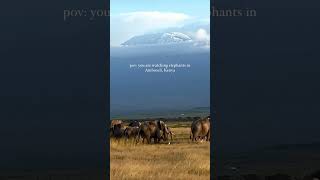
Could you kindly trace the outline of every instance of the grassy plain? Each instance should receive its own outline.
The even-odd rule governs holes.
[[[168,125],[175,134],[170,144],[166,143],[154,144],[142,144],[141,141],[138,145],[132,141],[125,142],[124,140],[117,141],[112,138],[110,142],[110,174],[111,180],[161,180],[210,180],[210,142],[202,142],[194,143],[189,140],[190,132],[190,126],[191,122],[167,122]]]

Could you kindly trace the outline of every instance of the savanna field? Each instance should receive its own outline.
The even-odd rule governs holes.
[[[206,141],[200,142],[191,142],[190,137],[190,130],[191,122],[188,121],[184,122],[179,122],[166,122],[167,124],[175,134],[172,141],[170,139],[170,144],[167,142],[162,142],[159,144],[142,144],[141,140],[137,145],[134,140],[125,141],[123,138],[119,141],[113,139],[110,140],[110,176],[111,180],[147,180],[151,179],[172,180],[210,180],[210,143]]]

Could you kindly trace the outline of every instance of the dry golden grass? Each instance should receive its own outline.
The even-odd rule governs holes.
[[[136,144],[132,141],[126,142],[122,140],[119,142],[112,139],[110,146],[110,174],[111,180],[155,180],[159,179],[164,180],[208,180],[210,179],[210,143],[206,142],[200,143],[193,143],[189,140],[190,130],[189,125],[185,126],[180,124],[175,126],[173,124],[169,124],[169,126],[176,135],[170,145],[168,144],[141,144],[143,143]]]

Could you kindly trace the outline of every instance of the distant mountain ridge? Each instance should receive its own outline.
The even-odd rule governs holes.
[[[192,42],[192,38],[185,34],[180,32],[164,32],[166,33],[161,33],[147,34],[143,35],[135,36],[131,38],[125,42],[120,45],[127,46],[143,45],[160,44],[168,44],[173,43],[188,42]]]

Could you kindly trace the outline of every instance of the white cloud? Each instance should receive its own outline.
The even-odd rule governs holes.
[[[151,11],[149,12],[138,12],[124,13],[119,15],[123,17],[126,23],[132,23],[136,24],[137,23],[146,26],[143,28],[154,28],[152,29],[159,28],[175,26],[181,26],[184,21],[190,18],[188,15],[181,13],[165,12]]]
[[[189,15],[181,13],[170,12],[148,11],[141,11],[137,12],[133,12],[118,14],[120,15],[111,16],[111,45],[119,44],[123,42],[136,35],[144,34],[145,33],[159,29],[162,29],[172,27],[180,27],[184,25],[189,19],[193,19]]]
[[[208,47],[210,46],[210,33],[208,32],[204,29],[200,28],[200,30],[199,28],[195,34],[195,41],[196,41],[195,45],[200,45]]]
[[[210,35],[206,30],[201,28],[202,29],[197,29],[199,30],[195,33],[195,37],[197,41],[210,41]]]

